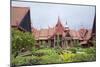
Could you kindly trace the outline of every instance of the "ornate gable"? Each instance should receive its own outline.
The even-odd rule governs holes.
[[[63,24],[62,26],[59,16],[58,19],[57,23],[55,27],[55,30],[56,34],[63,34],[64,33],[64,29]]]

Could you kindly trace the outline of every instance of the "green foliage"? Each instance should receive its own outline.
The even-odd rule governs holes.
[[[25,57],[21,56],[18,56],[12,60],[12,64],[19,65],[27,65],[25,64],[30,65],[42,64],[46,64],[57,63],[62,63],[63,62],[58,53],[55,53],[57,52],[53,49],[49,48],[44,48],[46,49],[40,49],[35,51],[32,56],[23,56]]]
[[[57,54],[53,54],[53,53],[50,55],[46,55],[41,57],[41,59],[42,59],[40,64],[50,64],[53,63],[51,64],[58,63],[63,63],[63,62],[59,55]]]
[[[74,62],[78,62],[91,61],[95,61],[96,59],[95,48],[73,48],[71,49],[72,48],[68,49],[65,50],[61,49],[58,51],[58,49],[52,48],[44,48],[42,49],[38,49],[34,51],[33,51],[32,55],[22,56],[23,55],[18,56],[15,58],[13,58],[12,63],[12,64],[19,65],[30,65],[45,64],[50,64],[59,63]],[[73,49],[75,49],[76,51],[77,52],[73,52]]]
[[[95,54],[76,54],[75,57],[72,58],[74,59],[73,62],[82,62],[91,61],[95,61],[96,59],[96,58]]]
[[[36,56],[40,57],[44,55],[46,55],[42,52],[36,52],[32,54],[35,56]]]
[[[27,64],[28,63],[28,59],[25,57],[17,56],[16,58],[12,59],[12,64],[18,65]]]
[[[41,64],[41,60],[43,60],[39,57],[35,56],[31,61],[30,63],[33,65]]]
[[[56,53],[61,54],[63,53],[63,49],[59,47],[60,48],[55,48]]]
[[[65,53],[63,54],[60,55],[60,56],[64,62],[72,62],[73,59],[71,58],[75,56],[75,54],[71,54]]]
[[[11,63],[14,65],[18,66],[21,65],[32,65],[33,61],[35,65],[36,64],[38,63],[39,60],[40,62],[39,58],[38,58],[35,56],[24,56],[26,57],[20,56],[15,57],[17,58],[12,59]]]
[[[65,53],[60,55],[64,62],[83,62],[86,61],[84,62],[89,61],[95,61],[96,59],[94,54],[79,54],[69,53]]]
[[[96,42],[95,37],[92,41],[93,46],[96,47]]]
[[[12,53],[17,52],[18,52],[23,48],[25,48],[27,50],[31,50],[34,45],[35,42],[34,37],[33,35],[32,37],[32,34],[28,32],[23,32],[16,29],[11,29],[12,35],[12,40],[11,38],[12,44]]]
[[[59,46],[60,41],[59,37],[57,37],[58,39],[57,38],[58,43],[57,47],[53,48],[48,47],[45,45],[48,45],[44,42],[42,42],[42,45],[41,43],[40,48],[38,48],[34,47],[35,39],[34,41],[34,36],[31,35],[31,33],[22,32],[18,30],[14,29],[12,29],[12,49],[13,53],[12,55],[12,59],[11,63],[14,65],[30,65],[45,64],[52,64],[57,63],[72,62],[76,62],[91,61],[95,61],[96,59],[96,48],[94,47],[86,48],[82,48],[76,45],[80,43],[78,42],[77,41],[75,46],[68,49],[62,49],[60,46],[59,48],[60,44]],[[22,48],[24,48],[28,50],[30,52],[23,52],[21,55],[19,52]],[[14,56],[17,55],[18,52],[20,54],[15,58]],[[31,48],[31,52],[30,50]]]
[[[90,47],[92,48],[71,48],[67,50],[72,52],[71,53],[63,52],[63,54],[60,54],[60,56],[63,60],[65,62],[78,62],[91,61],[95,61],[96,59],[96,51],[95,47]]]
[[[73,52],[71,53],[76,53],[77,51],[77,49],[75,48],[70,48],[69,51]]]
[[[36,56],[38,57],[36,58],[41,60],[37,62],[39,64],[44,64],[57,63],[61,63],[62,61],[58,53],[56,53],[55,49],[51,48],[43,48],[45,49],[40,49],[33,53],[34,56]],[[36,64],[36,63],[32,63],[35,64]]]
[[[32,52],[30,51],[26,51],[25,52],[21,52],[20,51],[19,56],[32,56]]]
[[[43,48],[45,49],[40,49],[35,52],[36,53],[43,53],[47,55],[52,53],[53,51],[53,53],[56,52],[52,49],[48,48]]]
[[[88,48],[84,48],[86,49],[82,50],[88,54],[96,54],[96,48],[95,47],[92,47]]]
[[[56,53],[55,49],[51,48],[53,49],[47,48],[43,49],[38,50],[38,52],[43,53],[44,53],[44,55],[40,57],[42,59],[40,63],[41,64],[46,64],[57,63],[61,63],[62,61],[58,53]]]
[[[81,47],[81,46],[78,40],[74,40],[73,45],[74,43],[74,47]]]
[[[45,41],[42,41],[40,47],[42,49],[47,47],[47,45]]]

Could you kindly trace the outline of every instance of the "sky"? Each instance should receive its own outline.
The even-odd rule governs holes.
[[[25,7],[29,7],[30,9],[31,19],[32,27],[34,27],[38,29],[44,28],[53,27],[57,24],[58,18],[59,17],[61,22],[64,27],[66,26],[66,22],[67,22],[67,26],[71,29],[75,29],[77,30],[81,28],[91,29],[93,24],[95,12],[95,6],[77,5],[65,4],[67,5],[63,4],[58,4],[44,3],[28,2],[24,2],[12,1],[12,6]]]

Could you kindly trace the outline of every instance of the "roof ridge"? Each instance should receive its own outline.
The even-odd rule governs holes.
[[[12,8],[24,8],[31,9],[29,7],[25,7],[21,6],[22,7],[16,6],[12,6]]]

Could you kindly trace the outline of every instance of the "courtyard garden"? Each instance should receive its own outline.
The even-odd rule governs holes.
[[[11,61],[11,65],[14,66],[30,65],[51,64],[67,63],[76,62],[86,62],[95,61],[96,59],[96,46],[86,48],[80,47],[82,46],[77,46],[69,48],[53,48],[45,46],[47,44],[40,45],[37,49],[35,45],[35,40],[33,35],[31,33],[27,32],[22,32],[16,29],[11,29],[12,33],[11,36],[12,34],[12,40],[11,38],[12,43],[11,48],[12,46]],[[93,43],[95,45],[96,45],[94,40]],[[78,44],[77,42],[76,46]]]

